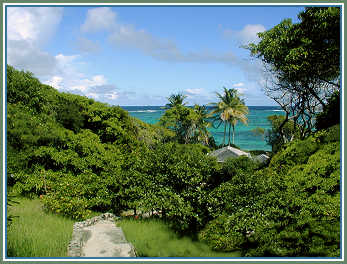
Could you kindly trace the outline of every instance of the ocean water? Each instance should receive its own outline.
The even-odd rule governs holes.
[[[236,125],[235,130],[235,144],[242,149],[247,150],[271,150],[271,147],[267,144],[262,136],[256,136],[252,131],[254,128],[259,127],[266,129],[270,129],[270,124],[267,119],[268,116],[273,115],[284,115],[284,112],[279,107],[273,106],[248,106],[249,110],[248,121],[248,125],[245,125],[240,122]],[[130,115],[135,117],[147,123],[152,124],[157,123],[165,111],[161,106],[122,106],[122,108],[128,111]],[[219,128],[209,128],[209,130],[217,143],[217,144],[221,144],[223,142],[224,130],[224,126],[222,123]],[[226,137],[226,143],[227,141],[227,135]]]

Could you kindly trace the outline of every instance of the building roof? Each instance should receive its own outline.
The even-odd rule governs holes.
[[[268,156],[264,154],[261,154],[257,156],[252,159],[261,163],[265,163],[269,160],[269,156]]]
[[[220,149],[214,151],[208,154],[209,155],[216,157],[218,162],[224,162],[226,159],[231,158],[236,158],[244,155],[250,158],[252,158],[251,157],[250,153],[245,152],[236,148],[229,146],[227,146]]]

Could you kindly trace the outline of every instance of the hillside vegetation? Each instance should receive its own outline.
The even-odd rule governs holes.
[[[7,108],[7,183],[9,192],[34,197],[41,196],[46,210],[78,220],[88,218],[92,211],[118,213],[122,210],[133,209],[134,213],[153,210],[161,212],[161,219],[180,235],[187,235],[205,242],[214,250],[227,252],[238,251],[244,256],[324,256],[335,257],[340,255],[340,130],[339,125],[317,132],[303,140],[295,140],[284,145],[273,157],[268,167],[262,167],[245,157],[230,160],[223,164],[218,164],[214,158],[206,155],[210,149],[200,144],[180,144],[174,141],[173,132],[158,126],[151,126],[129,116],[127,112],[118,107],[100,103],[82,96],[60,93],[51,87],[40,83],[31,73],[19,71],[8,65],[7,70],[8,103]]]

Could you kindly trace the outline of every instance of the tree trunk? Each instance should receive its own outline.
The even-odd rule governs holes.
[[[164,208],[162,208],[162,218],[165,219],[166,219],[166,213]]]
[[[232,137],[233,141],[232,139],[233,144],[236,144],[234,143],[235,131],[235,127],[236,126],[232,125],[233,131]]]
[[[231,138],[231,123],[229,123],[229,127],[228,140],[228,146],[230,146]]]
[[[226,123],[224,120],[224,132],[223,145],[224,147],[225,143],[226,131]]]

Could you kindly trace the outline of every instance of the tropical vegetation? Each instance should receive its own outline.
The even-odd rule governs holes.
[[[336,65],[336,51],[336,22],[339,18],[338,8],[306,8],[299,16],[300,23],[294,24],[287,20],[269,30],[259,34],[260,42],[249,46],[251,53],[264,61],[276,81],[266,91],[276,91],[272,96],[286,112],[286,116],[269,116],[271,130],[265,132],[265,137],[273,151],[269,164],[261,164],[247,157],[241,157],[218,164],[215,158],[207,154],[216,147],[208,130],[209,123],[224,125],[224,143],[228,134],[228,145],[234,142],[235,126],[238,121],[246,123],[248,110],[237,90],[224,88],[224,94],[217,94],[219,101],[211,104],[213,110],[209,113],[206,106],[186,107],[183,94],[170,95],[165,112],[157,125],[146,124],[132,117],[120,107],[107,105],[85,97],[60,92],[49,86],[43,84],[29,72],[19,71],[7,65],[7,194],[33,198],[41,197],[45,214],[54,214],[75,220],[82,220],[100,212],[111,212],[118,214],[125,210],[132,210],[135,217],[144,212],[156,212],[160,221],[179,237],[185,237],[205,244],[211,249],[229,254],[236,252],[242,256],[315,257],[341,257],[340,227],[341,223],[340,204],[341,175],[340,144],[340,118],[331,118],[339,109],[339,69]],[[19,231],[14,231],[19,220],[26,223],[26,216],[13,217],[17,214],[9,205],[8,245],[11,256],[33,256],[17,251]],[[311,62],[318,71],[312,76]],[[153,254],[143,250],[143,255]],[[25,206],[26,200],[20,200]],[[60,240],[65,243],[66,237]]]
[[[245,104],[244,100],[240,98],[239,92],[235,89],[228,89],[224,87],[224,94],[216,93],[216,94],[220,101],[216,103],[211,103],[213,109],[209,115],[213,118],[213,122],[219,121],[217,127],[219,127],[221,123],[224,123],[224,132],[223,145],[225,144],[225,140],[227,125],[229,125],[228,141],[228,145],[230,145],[231,137],[231,126],[232,128],[232,144],[234,144],[235,132],[235,126],[239,120],[240,121],[245,124],[247,124],[247,120],[248,108]]]
[[[298,15],[300,23],[292,23],[291,19],[286,19],[271,29],[258,34],[260,40],[258,44],[253,43],[247,47],[251,52],[252,55],[260,59],[263,63],[265,67],[266,79],[264,90],[267,95],[278,103],[285,112],[286,116],[282,126],[290,119],[298,129],[300,138],[303,139],[314,131],[316,114],[321,111],[325,111],[328,104],[328,100],[335,93],[339,93],[340,87],[340,15],[341,9],[338,7],[308,7]]]

